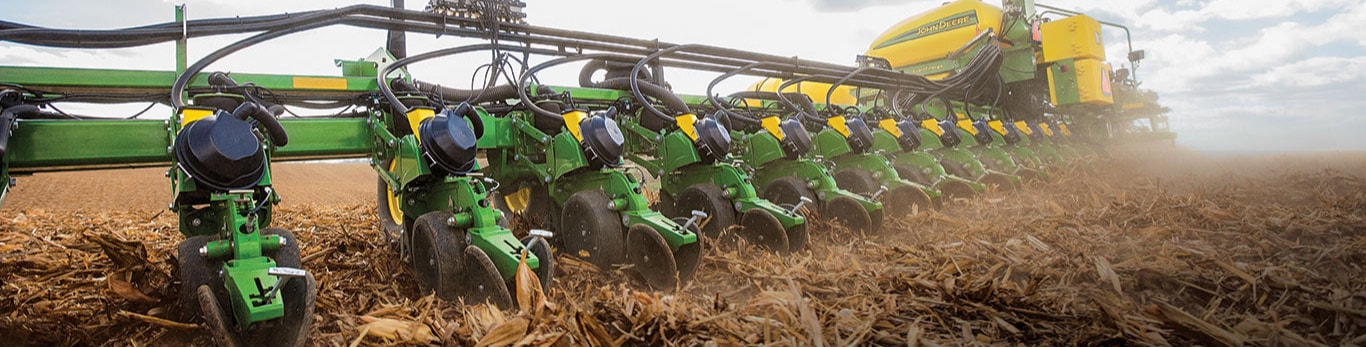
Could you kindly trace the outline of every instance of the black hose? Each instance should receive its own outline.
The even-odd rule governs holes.
[[[562,120],[562,115],[554,112],[551,112],[540,107],[533,102],[527,92],[532,77],[538,72],[547,68],[571,62],[583,60],[601,59],[622,60],[634,60],[636,58],[614,54],[600,53],[593,54],[585,54],[554,59],[534,66],[523,74],[519,80],[517,90],[522,103],[529,109],[536,114],[558,120]]]
[[[378,85],[381,93],[389,102],[394,109],[401,114],[406,114],[409,110],[400,101],[394,93],[389,83],[384,83],[387,76],[398,68],[414,63],[440,57],[470,52],[495,49],[545,55],[558,55],[562,54],[557,51],[496,44],[478,44],[444,49],[411,56],[395,61],[379,71],[378,77],[379,81]],[[447,91],[455,96],[468,95],[476,92],[479,90],[461,91],[457,89],[433,88],[427,90],[440,94]],[[523,93],[523,88],[519,85],[515,91],[519,94]],[[412,87],[419,90],[424,83],[419,81],[417,86]],[[464,100],[468,98],[451,97],[447,99],[458,100]],[[510,94],[507,98],[512,98]]]
[[[640,81],[635,81],[642,95],[658,99],[667,108],[675,114],[682,114],[689,113],[690,110],[686,102],[681,98],[667,89],[652,83]],[[591,87],[594,88],[630,91],[632,87],[632,79],[627,77],[621,77],[594,83]],[[643,104],[648,104],[648,100],[638,100]],[[665,120],[672,120],[672,118],[666,117]]]
[[[8,142],[11,136],[13,125],[17,119],[23,116],[29,116],[41,113],[38,107],[31,105],[18,105],[9,107],[0,112],[0,159],[4,158],[7,152]],[[5,182],[0,182],[1,185]]]
[[[470,122],[476,138],[482,138],[484,131],[484,125],[475,108],[468,103],[462,103],[457,106],[453,112],[454,115],[463,117],[469,120]]]
[[[244,121],[249,118],[254,120],[266,130],[271,139],[273,144],[278,147],[285,147],[288,143],[288,137],[284,128],[272,111],[258,104],[249,102],[242,104],[232,111],[232,115]]]

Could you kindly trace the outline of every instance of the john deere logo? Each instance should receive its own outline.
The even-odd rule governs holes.
[[[890,39],[875,47],[877,49],[924,37],[964,27],[976,25],[978,21],[977,15],[975,10],[969,10],[949,17],[939,21],[927,24],[905,32]]]

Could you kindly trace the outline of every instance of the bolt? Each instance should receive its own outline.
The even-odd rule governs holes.
[[[800,197],[800,202],[792,208],[791,212],[789,213],[793,214],[797,214],[800,209],[806,204],[813,202],[813,200],[807,197],[803,196],[804,197]]]
[[[287,238],[283,237],[280,237],[279,246],[282,248],[286,247],[288,244],[289,243]]]
[[[872,194],[871,199],[876,200],[884,193],[888,191],[890,189],[886,186],[884,185],[880,187],[880,189]]]
[[[452,217],[449,217],[446,222],[448,226],[453,226],[457,223],[453,215]]]
[[[202,257],[207,257],[208,255],[208,250],[207,246],[201,246],[198,250],[199,255]]]
[[[197,227],[201,226],[202,222],[202,220],[198,218],[196,218],[191,221],[191,225],[195,227]]]
[[[397,145],[396,140],[392,139],[391,139],[387,141],[387,145],[391,148],[395,147]]]

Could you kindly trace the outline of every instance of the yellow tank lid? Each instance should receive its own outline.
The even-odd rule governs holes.
[[[900,68],[937,59],[941,59],[970,41],[978,34],[989,29],[999,34],[1002,17],[1001,8],[976,0],[957,0],[901,21],[875,39],[869,47],[867,55],[879,57],[887,59],[893,68]]]
[[[782,91],[785,93],[794,93],[799,91],[808,96],[817,104],[824,104],[826,100],[826,93],[831,89],[832,84],[819,82],[803,81],[787,87]],[[836,105],[849,106],[857,105],[857,100],[853,94],[854,90],[853,86],[841,85],[830,95],[830,102]],[[773,92],[785,81],[781,79],[767,78],[751,85],[748,89],[750,91],[758,91]]]

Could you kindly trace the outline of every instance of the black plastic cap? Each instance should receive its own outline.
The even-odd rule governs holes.
[[[955,123],[949,120],[940,120],[939,125],[943,132],[939,137],[942,144],[945,148],[955,147],[963,141]]]
[[[986,145],[993,142],[994,138],[991,134],[993,131],[984,120],[977,120],[972,123],[973,126],[977,131],[974,137],[979,145]]]
[[[897,121],[896,126],[902,134],[897,140],[901,148],[906,151],[912,151],[923,145],[923,139],[919,131],[919,127],[914,122],[906,120]]]
[[[788,159],[795,159],[806,154],[812,148],[812,142],[810,134],[797,120],[789,119],[781,122],[780,127],[784,135],[781,145]]]
[[[848,143],[855,152],[866,153],[873,145],[873,136],[871,130],[861,118],[848,118],[845,122],[850,133],[847,139]]]
[[[624,147],[624,137],[617,123],[612,119],[600,116],[592,116],[582,121],[580,128],[583,139],[581,143],[590,166],[595,168],[608,167],[616,167],[621,164]]]
[[[1005,143],[1009,145],[1014,145],[1019,143],[1022,139],[1020,132],[1013,124],[1007,123],[1002,123],[1005,130],[1005,134],[1003,136]]]
[[[698,138],[695,144],[701,158],[704,163],[712,163],[724,160],[730,150],[731,138],[727,129],[716,120],[709,118],[699,119],[695,124],[695,128]]]
[[[420,146],[423,154],[429,161],[433,168],[448,174],[461,175],[469,173],[474,167],[477,151],[477,137],[472,128],[463,117],[454,116],[448,111],[443,111],[442,114],[423,122],[419,127],[421,141]]]
[[[252,131],[251,125],[224,112],[220,112],[191,123],[181,130],[176,139],[173,150],[177,160],[198,185],[208,188],[220,190],[228,190],[250,188],[257,184],[264,175],[266,160],[260,141]]]

